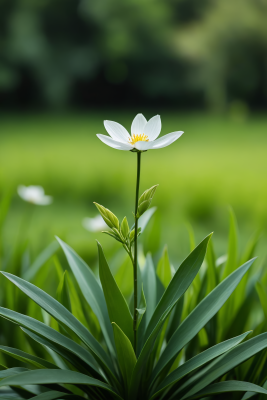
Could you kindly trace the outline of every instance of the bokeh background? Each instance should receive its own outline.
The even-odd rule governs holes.
[[[152,204],[159,208],[150,224],[150,232],[156,232],[160,226],[163,233],[151,243],[159,252],[167,242],[173,263],[178,263],[189,251],[189,232],[193,228],[197,241],[211,231],[215,231],[214,240],[218,255],[225,253],[227,242],[229,206],[232,206],[238,221],[241,247],[256,230],[261,229],[264,244],[267,213],[266,157],[267,151],[267,0],[146,0],[80,0],[0,0],[0,197],[12,200],[2,230],[2,245],[11,253],[19,236],[28,241],[32,258],[58,235],[72,246],[93,266],[97,261],[95,238],[101,241],[111,256],[117,248],[110,238],[88,232],[82,227],[82,218],[97,215],[93,201],[103,204],[122,218],[126,213],[130,220],[134,206],[136,156],[132,153],[116,151],[102,144],[96,137],[96,133],[105,133],[102,120],[107,119],[120,122],[129,130],[133,117],[140,111],[149,119],[156,114],[161,114],[164,134],[181,129],[186,133],[170,147],[145,153],[142,162],[141,190],[160,184]],[[18,184],[43,186],[47,194],[55,197],[52,205],[32,208],[18,197],[16,191]]]

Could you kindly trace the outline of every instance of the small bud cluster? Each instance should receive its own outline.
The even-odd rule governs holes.
[[[127,249],[130,249],[132,244],[134,240],[134,229],[130,230],[127,219],[125,216],[120,225],[118,218],[108,209],[96,203],[94,203],[96,206],[102,217],[106,223],[111,229],[111,231],[103,231],[103,233],[105,233],[112,237],[127,247]],[[141,230],[141,228],[139,233],[140,235]]]
[[[130,230],[128,222],[126,217],[123,218],[121,224],[116,216],[108,209],[101,205],[94,203],[102,217],[105,222],[112,231],[103,231],[103,233],[107,234],[112,237],[116,240],[123,244],[124,247],[131,257],[131,247],[135,240],[135,230],[134,226]],[[138,208],[136,217],[137,219],[148,209],[150,205],[155,192],[158,185],[156,185],[151,188],[147,190],[140,196],[138,204]],[[138,228],[137,237],[141,234],[141,228]]]

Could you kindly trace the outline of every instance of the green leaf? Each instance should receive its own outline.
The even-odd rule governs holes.
[[[188,400],[200,398],[217,394],[230,392],[230,393],[234,392],[253,391],[257,393],[267,394],[267,390],[259,386],[252,383],[239,381],[226,381],[222,382],[216,383],[207,387],[188,399]]]
[[[178,327],[180,323],[183,310],[184,302],[184,296],[182,296],[178,301],[170,316],[169,322],[166,334],[166,338],[167,342],[168,342]]]
[[[100,327],[98,320],[96,316],[91,309],[91,308],[84,300],[83,295],[79,292],[75,286],[75,282],[72,276],[71,278],[69,274],[66,270],[65,279],[66,277],[67,286],[69,290],[70,301],[71,305],[72,313],[81,323],[89,329],[93,326],[95,331],[99,332],[101,328]],[[87,313],[83,312],[86,308]],[[86,315],[89,319],[89,323],[86,317]]]
[[[255,259],[252,259],[236,270],[222,282],[207,296],[206,296],[181,324],[171,338],[161,356],[153,372],[151,379],[153,381],[165,367],[167,369],[174,360],[179,351],[194,337],[218,311],[229,297],[252,264]]]
[[[5,318],[43,337],[62,347],[75,355],[76,355],[88,365],[88,370],[90,370],[92,374],[99,374],[99,370],[97,365],[94,359],[87,349],[84,348],[55,330],[41,322],[34,319],[11,310],[0,307],[0,315]]]
[[[184,293],[192,282],[199,270],[201,266],[205,256],[207,246],[210,238],[212,234],[210,234],[197,246],[183,262],[178,269],[175,274],[163,295],[148,325],[145,336],[145,339],[149,339],[148,338],[156,326],[161,317],[166,311],[168,308],[172,308],[179,299]]]
[[[194,376],[190,379],[183,385],[179,388],[179,391],[189,387],[189,391],[181,399],[186,399],[196,394],[207,386],[215,380],[240,364],[251,357],[267,347],[267,333],[263,333],[235,347],[229,351],[225,354],[221,356],[209,365],[207,369],[203,370],[199,376]]]
[[[142,272],[142,278],[144,294],[146,301],[147,306],[145,318],[146,320],[146,325],[148,324],[155,310],[155,309],[157,302],[157,289],[156,276],[152,258],[150,253],[149,252],[146,258],[146,262]]]
[[[146,260],[145,265],[142,271],[141,276],[140,282],[142,281],[143,285],[142,287],[144,292],[144,296],[146,300],[146,311],[143,317],[138,329],[137,342],[137,354],[139,355],[142,349],[145,330],[152,315],[155,309],[157,302],[157,283],[155,271],[151,255],[148,253]]]
[[[255,251],[257,245],[260,237],[261,232],[261,228],[254,233],[247,244],[243,255],[241,260],[243,264],[244,263],[250,259],[253,258]]]
[[[94,202],[94,203],[96,206],[102,217],[106,223],[110,228],[115,228],[118,230],[120,229],[119,222],[118,218],[108,209]]]
[[[206,258],[207,264],[208,286],[207,284],[207,294],[208,294],[215,288],[218,283],[218,280],[216,266],[216,258],[215,256],[213,242],[211,238],[207,250]]]
[[[114,341],[112,328],[110,322],[109,324],[109,319],[107,307],[102,289],[99,284],[91,269],[87,265],[77,254],[74,250],[61,240],[58,237],[57,239],[63,250],[68,261],[70,267],[85,298],[87,302],[98,319],[103,334],[109,349],[113,355],[114,353]]]
[[[25,272],[22,276],[22,278],[28,281],[32,281],[35,277],[38,272],[43,265],[55,254],[59,247],[57,242],[53,241],[49,246],[42,251],[33,263]]]
[[[86,373],[90,372],[92,376],[98,379],[102,377],[99,372],[96,372],[87,366],[88,365],[81,356],[81,348],[77,354],[74,353],[72,346],[70,347],[70,351],[58,343],[53,342],[53,341],[46,337],[41,336],[40,334],[34,333],[27,329],[22,327],[22,331],[35,341],[45,347],[45,348],[53,358],[54,361],[60,369],[72,369],[67,367],[66,363],[61,359],[61,357],[82,373]]]
[[[122,239],[115,233],[108,231],[102,231],[102,233],[109,235],[111,237],[121,243],[123,243]]]
[[[245,337],[252,331],[250,331],[241,335],[218,344],[206,350],[192,358],[187,361],[167,376],[156,390],[151,399],[155,397],[159,396],[159,394],[166,390],[169,386],[175,384],[179,380],[188,374],[210,361],[233,348],[238,344],[245,339]]]
[[[0,372],[0,379],[3,379],[11,376],[11,377],[15,375],[21,374],[21,373],[29,371],[30,370],[26,368],[16,367],[15,368],[11,368],[1,371]]]
[[[264,312],[265,317],[267,320],[267,295],[265,290],[263,286],[260,282],[256,282],[256,288],[260,301],[262,308]]]
[[[14,376],[3,379],[0,383],[0,387],[5,386],[33,385],[40,384],[51,384],[55,383],[68,384],[82,384],[91,386],[95,386],[106,390],[116,397],[121,399],[121,397],[115,392],[111,386],[104,383],[96,379],[92,378],[80,373],[75,371],[63,370],[56,370],[37,370],[25,372]]]
[[[134,350],[131,343],[128,338],[118,326],[114,323],[112,323],[114,335],[115,342],[117,353],[118,361],[124,382],[125,382],[127,393],[129,389],[132,373],[136,363],[136,358]]]
[[[172,278],[172,274],[171,267],[168,254],[167,247],[168,246],[165,246],[162,257],[161,258],[158,263],[157,270],[157,274],[164,287],[167,288]]]
[[[99,274],[108,310],[110,322],[115,322],[129,339],[133,345],[134,336],[133,333],[133,321],[128,305],[117,284],[111,272],[104,255],[101,245],[97,242],[98,246],[99,262]]]
[[[16,359],[25,363],[31,364],[38,368],[44,368],[53,369],[57,368],[55,364],[49,362],[41,358],[32,355],[17,349],[5,346],[0,346],[0,351]]]
[[[169,307],[162,315],[156,326],[142,348],[133,372],[132,377],[130,388],[131,399],[135,399],[137,395],[139,386],[140,386],[140,382],[143,376],[143,372],[146,366],[147,361],[153,349],[156,339],[162,328],[165,321],[169,314],[172,310],[175,304],[175,303]]]
[[[8,278],[12,282],[21,290],[34,301],[42,308],[59,322],[71,329],[90,349],[93,353],[98,362],[100,362],[102,366],[108,367],[112,372],[114,369],[111,360],[105,352],[101,345],[98,342],[86,328],[61,304],[45,292],[32,284],[20,278],[5,272],[1,273]]]
[[[69,292],[67,285],[67,272],[66,270],[63,274],[58,287],[57,292],[57,298],[60,303],[68,310],[71,312],[72,312],[70,299]]]
[[[205,238],[180,266],[162,297],[147,327],[145,337],[145,344],[140,353],[133,374],[131,384],[131,389],[132,399],[136,395],[145,366],[149,356],[153,348],[156,339],[166,319],[173,309],[180,298],[185,292],[197,273],[204,259],[207,245],[212,233]]]
[[[54,391],[48,391],[40,394],[36,396],[32,397],[32,400],[52,400],[60,398],[64,398],[64,397],[68,396],[68,394],[63,392],[56,391],[52,390]]]
[[[190,251],[193,251],[196,246],[195,241],[195,236],[193,228],[191,224],[190,223],[186,223],[186,227],[189,235],[190,247]]]
[[[133,244],[135,240],[135,229],[133,229],[130,233],[129,237],[131,244]],[[141,233],[141,228],[139,227],[137,231],[137,236],[138,238]]]
[[[84,398],[84,397],[71,393],[71,394],[58,391],[54,390],[50,391],[46,391],[37,395],[38,396],[31,397],[31,400],[49,400],[60,399],[65,398],[63,399],[78,400],[83,400]]]
[[[133,273],[132,268],[132,263],[128,254],[124,253],[124,258],[122,262],[121,261],[121,260],[116,261],[116,266],[119,266],[118,270],[115,273],[113,272],[114,277],[118,286],[123,294],[126,298],[130,297],[133,291],[133,281],[132,277]]]
[[[141,229],[141,230],[143,233],[148,223],[155,212],[157,208],[155,207],[153,207],[148,210],[139,218],[138,225]],[[134,225],[133,225],[131,229],[135,228],[134,227]]]
[[[228,251],[227,260],[224,269],[222,278],[224,279],[231,273],[235,270],[237,263],[237,224],[234,212],[233,211],[231,207],[229,211],[230,215],[230,229],[229,234]]]
[[[142,319],[146,311],[146,301],[143,289],[143,286],[141,292],[141,297],[140,302],[137,309],[138,314],[137,321],[137,329],[138,329]]]
[[[124,238],[128,238],[127,237],[129,233],[129,227],[128,222],[126,217],[124,217],[123,221],[122,219],[121,228],[121,232]]]

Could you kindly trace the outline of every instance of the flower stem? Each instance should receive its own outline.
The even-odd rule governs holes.
[[[135,230],[134,251],[134,263],[133,267],[134,283],[134,314],[133,319],[134,341],[134,349],[136,353],[136,339],[137,333],[136,329],[137,325],[137,306],[138,308],[137,301],[137,249],[137,245],[138,223],[138,218],[137,214],[138,210],[139,190],[140,181],[141,159],[141,152],[137,151],[137,175],[136,188],[135,209]]]

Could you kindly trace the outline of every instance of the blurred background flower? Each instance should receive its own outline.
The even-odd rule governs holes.
[[[143,173],[140,190],[159,184],[154,203],[158,208],[147,229],[148,234],[163,225],[163,238],[153,239],[154,252],[168,242],[170,257],[178,262],[189,252],[189,241],[185,222],[189,221],[196,233],[196,241],[215,229],[214,240],[218,255],[223,254],[228,223],[228,204],[232,205],[239,221],[241,246],[254,230],[266,225],[267,217],[266,199],[267,93],[267,0],[168,0],[164,1],[118,0],[102,0],[95,2],[87,0],[0,0],[0,200],[8,193],[14,193],[21,182],[40,184],[58,200],[39,211],[29,232],[30,244],[39,251],[52,241],[55,234],[64,239],[92,265],[97,263],[96,247],[93,236],[100,238],[106,250],[113,254],[114,243],[99,233],[90,237],[80,224],[85,215],[94,215],[93,201],[104,204],[122,219],[133,197],[133,182],[135,178],[135,156],[124,152],[116,154],[96,138],[96,134],[103,131],[103,119],[117,121],[129,131],[133,117],[142,110],[149,120],[155,114],[161,114],[163,126],[162,135],[180,129],[187,133],[176,144],[160,152],[147,152],[142,161]],[[22,217],[23,205],[14,195],[3,228],[4,246],[9,247]],[[149,250],[144,242],[144,249]]]
[[[19,195],[23,200],[33,204],[40,205],[48,205],[52,203],[53,199],[51,196],[49,196],[45,195],[44,189],[40,186],[28,186],[28,187],[21,185],[19,185],[17,190]]]
[[[83,227],[89,231],[94,232],[100,232],[104,230],[109,229],[101,216],[102,215],[98,215],[93,218],[84,218],[82,222]]]

